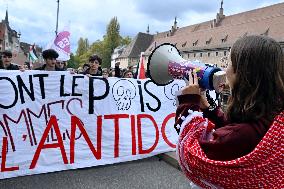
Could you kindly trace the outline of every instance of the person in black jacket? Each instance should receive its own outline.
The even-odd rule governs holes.
[[[19,66],[12,63],[12,52],[8,50],[6,50],[1,53],[2,54],[1,56],[2,60],[0,64],[0,69],[11,70],[20,70],[20,67]]]
[[[89,62],[90,68],[87,69],[83,74],[87,75],[96,76],[102,76],[102,70],[100,66],[102,62],[102,59],[97,55],[93,55],[89,57]]]
[[[64,71],[64,70],[56,66],[56,59],[58,58],[59,54],[53,49],[48,49],[44,51],[43,51],[42,55],[44,59],[45,63],[44,65],[36,69],[36,70],[53,71]]]
[[[114,77],[119,77],[120,78],[122,74],[121,73],[120,66],[120,62],[116,62],[115,65],[115,69],[114,70],[115,72]]]

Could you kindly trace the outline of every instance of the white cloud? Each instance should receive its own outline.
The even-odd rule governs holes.
[[[102,38],[105,33],[107,25],[112,17],[117,16],[121,30],[121,35],[125,36],[129,34],[132,38],[139,32],[145,32],[149,23],[151,33],[162,32],[168,30],[173,23],[175,15],[177,16],[178,26],[181,27],[213,19],[215,16],[220,6],[220,0],[213,1],[201,0],[181,0],[177,1],[167,0],[145,0],[141,1],[133,0],[65,0],[60,0],[59,26],[59,30],[68,25],[70,26],[72,51],[76,51],[77,40],[81,37],[87,38],[92,42]],[[10,24],[13,29],[22,33],[21,40],[26,42],[39,44],[44,47],[55,35],[57,0],[5,0],[0,2],[0,19],[4,19],[7,5],[8,4]],[[281,0],[240,0],[236,1],[224,1],[224,11],[226,15],[230,15],[249,10],[282,2]]]

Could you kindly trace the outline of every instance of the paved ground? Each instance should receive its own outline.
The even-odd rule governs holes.
[[[163,161],[159,161],[158,157],[153,157],[145,159],[117,164],[81,169],[64,171],[52,173],[43,174],[0,180],[0,189],[72,189],[74,188],[79,189],[137,189],[135,188],[144,189],[186,189],[190,188],[188,180],[185,177],[178,169]]]

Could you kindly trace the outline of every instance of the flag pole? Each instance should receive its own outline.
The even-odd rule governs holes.
[[[56,30],[55,33],[57,37],[58,31],[58,24],[59,10],[59,0],[57,0],[57,15],[56,26]]]

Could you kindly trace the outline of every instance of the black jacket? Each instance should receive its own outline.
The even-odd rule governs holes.
[[[19,70],[19,66],[11,63],[7,68],[4,68],[3,64],[0,64],[0,69],[13,70]]]
[[[93,76],[102,76],[102,72],[99,68],[96,74],[91,74],[89,73],[90,69],[89,67],[85,72],[83,72],[84,75],[89,74]]]
[[[40,67],[35,69],[36,70],[43,70],[44,72],[46,65],[45,63],[44,65]],[[58,68],[56,65],[55,67],[55,71],[66,71],[64,69]]]

